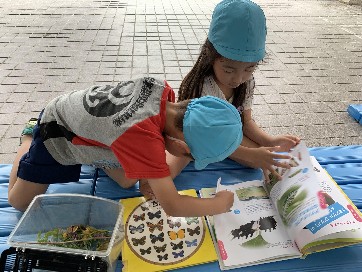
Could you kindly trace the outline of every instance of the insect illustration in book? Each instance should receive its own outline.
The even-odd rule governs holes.
[[[277,202],[277,206],[279,213],[280,214],[284,224],[288,226],[288,222],[291,215],[293,215],[293,211],[303,204],[307,196],[307,190],[304,189],[300,190],[301,186],[297,185],[294,185],[289,188],[280,198]]]
[[[249,247],[254,247],[263,246],[269,243],[263,238],[263,234],[267,232],[271,232],[277,228],[277,222],[273,216],[268,216],[266,217],[261,217],[256,221],[253,220],[247,223],[242,225],[238,228],[231,230],[232,239],[243,239],[242,246]]]
[[[156,200],[147,200],[137,205],[127,218],[125,227],[126,231],[125,240],[133,253],[139,258],[148,263],[160,265],[167,265],[179,263],[191,257],[197,252],[204,240],[206,231],[206,227],[203,219],[198,217],[172,217],[167,215]]]
[[[263,186],[249,186],[251,187],[237,189],[235,192],[236,192],[237,196],[240,201],[248,201],[254,199],[267,199],[269,198],[268,195]]]

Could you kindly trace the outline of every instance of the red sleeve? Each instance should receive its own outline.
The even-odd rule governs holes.
[[[175,101],[175,94],[173,90],[166,81],[165,82],[164,80],[165,86],[162,99],[165,99],[169,101],[174,103]]]
[[[165,148],[164,139],[160,131],[160,127],[157,123],[157,116],[149,118],[142,122],[133,126],[120,136],[111,146],[111,148],[121,164],[125,172],[127,178],[139,179],[144,178],[161,178],[170,176],[169,168],[166,162]]]

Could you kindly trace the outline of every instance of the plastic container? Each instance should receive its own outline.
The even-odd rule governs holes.
[[[24,250],[31,249],[82,255],[86,257],[100,257],[108,263],[108,272],[115,271],[116,265],[121,249],[121,243],[124,237],[124,228],[122,224],[123,206],[118,202],[102,198],[87,195],[73,194],[45,194],[35,197],[8,238],[8,244],[16,248],[20,248]],[[111,234],[111,238],[106,250],[102,251],[97,251],[68,248],[44,244],[37,244],[38,235],[39,231],[43,234],[56,228],[67,228],[73,225],[80,225],[80,224],[100,229],[108,230]]]

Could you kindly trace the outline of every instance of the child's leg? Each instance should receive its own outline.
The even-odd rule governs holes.
[[[123,188],[129,188],[135,185],[138,181],[137,179],[130,179],[126,178],[124,171],[122,168],[117,168],[119,169],[104,169],[103,171],[111,178],[115,181]]]
[[[49,185],[47,184],[40,184],[26,181],[17,177],[17,173],[19,165],[19,162],[22,157],[29,149],[32,139],[31,135],[24,135],[22,139],[22,143],[17,152],[10,175],[9,181],[8,194],[8,201],[10,205],[19,210],[24,211],[28,206],[34,197],[37,195],[45,193]]]
[[[138,181],[137,179],[129,179],[125,177],[124,171],[121,167],[120,169],[104,169],[104,172],[111,178],[115,181],[123,188],[129,188],[135,185]],[[149,198],[153,198],[153,193],[147,181],[148,180],[140,180],[139,188],[141,193],[146,197]]]
[[[118,169],[105,169],[104,172],[111,178],[119,184],[122,188],[128,188],[134,186],[138,181],[138,179],[129,179],[125,177],[124,169],[120,168]],[[166,157],[167,162],[170,168],[171,177],[174,178],[183,170],[190,161],[190,159],[183,157],[176,157],[170,154],[166,151],[167,156]],[[143,179],[140,182],[140,192],[147,197],[153,197],[153,192],[148,184],[147,180]]]

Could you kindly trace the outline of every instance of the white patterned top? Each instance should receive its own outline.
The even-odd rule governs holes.
[[[225,96],[215,81],[212,75],[209,76],[204,79],[204,82],[201,96],[211,95],[222,99],[227,100]],[[240,108],[240,111],[246,110],[251,108],[253,103],[253,98],[255,83],[254,78],[253,78],[249,80],[249,82],[246,95],[245,94],[245,99],[243,103]],[[233,99],[233,95],[227,102],[232,103]]]

